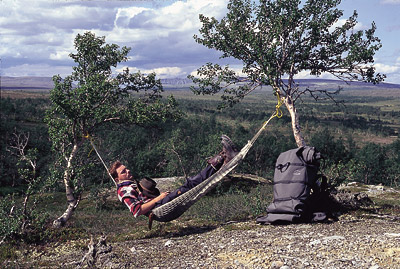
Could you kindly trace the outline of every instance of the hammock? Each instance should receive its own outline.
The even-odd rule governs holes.
[[[149,229],[151,229],[153,219],[160,222],[169,222],[181,216],[192,205],[199,199],[205,195],[211,190],[229,173],[233,170],[246,155],[255,142],[271,120],[275,117],[281,118],[282,114],[280,107],[282,104],[279,94],[277,94],[278,103],[274,112],[271,117],[267,120],[253,137],[240,151],[234,158],[224,165],[214,174],[195,187],[186,192],[165,204],[153,209],[150,213],[149,218]],[[108,169],[89,135],[85,136],[88,138],[92,146],[115,184],[117,185],[111,175],[109,174]]]
[[[226,164],[221,167],[217,172],[208,178],[198,185],[174,199],[169,202],[165,204],[155,208],[151,211],[150,218],[150,222],[149,226],[151,227],[151,221],[154,220],[161,222],[167,222],[175,219],[179,217],[192,205],[211,190],[230,172],[238,165],[240,161],[244,159],[249,150],[252,146],[263,130],[265,128],[261,128],[256,134],[240,151],[235,157]]]
[[[234,158],[224,165],[214,174],[198,185],[174,199],[167,203],[152,210],[149,216],[149,226],[150,230],[153,219],[160,222],[166,222],[171,221],[179,217],[192,205],[211,190],[229,173],[233,170],[246,155],[255,142],[271,120],[275,117],[281,118],[282,114],[280,107],[282,104],[281,98],[277,92],[277,97],[278,103],[274,112],[271,117],[267,120],[253,137],[240,151]]]

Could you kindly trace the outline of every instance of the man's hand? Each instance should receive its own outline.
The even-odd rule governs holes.
[[[161,200],[167,196],[170,192],[162,192],[161,194],[150,201],[142,205],[141,204],[140,210],[138,216],[143,215],[150,211],[155,206],[156,202],[157,202]]]
[[[156,197],[157,201],[161,200],[167,196],[170,192],[162,192],[157,198]]]

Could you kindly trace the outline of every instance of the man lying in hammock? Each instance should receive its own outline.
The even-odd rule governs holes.
[[[144,178],[137,184],[129,170],[121,162],[117,161],[112,164],[109,170],[111,175],[117,184],[117,189],[118,197],[121,202],[124,202],[132,214],[136,217],[142,215],[148,215],[153,208],[163,205],[196,186],[212,175],[238,154],[237,148],[228,136],[224,135],[220,137],[223,148],[221,152],[207,161],[208,165],[201,172],[194,176],[186,179],[187,182],[173,192],[163,192],[161,194],[157,188],[155,188],[156,182],[149,178]]]

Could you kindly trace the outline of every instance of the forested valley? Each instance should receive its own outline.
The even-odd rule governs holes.
[[[146,218],[133,218],[116,197],[114,185],[88,140],[84,143],[83,148],[75,160],[77,169],[71,181],[79,201],[79,212],[63,229],[53,229],[51,223],[65,208],[65,189],[61,164],[56,161],[44,119],[50,103],[48,92],[22,91],[2,91],[1,106],[1,132],[0,239],[2,243],[7,239],[7,243],[0,246],[0,258],[5,261],[18,257],[18,249],[24,249],[26,245],[59,242],[77,239],[88,240],[90,235],[106,234],[111,242],[125,241],[124,233],[133,238],[142,238],[146,236],[157,236],[182,229],[177,224],[157,225],[155,231],[146,231]],[[96,145],[107,166],[116,159],[126,163],[136,177],[149,176],[153,178],[192,176],[205,166],[207,159],[221,150],[220,136],[227,133],[239,148],[245,145],[275,110],[276,98],[266,89],[256,92],[234,107],[219,110],[220,96],[193,95],[187,88],[166,87],[165,96],[174,95],[182,112],[182,116],[179,120],[162,123],[137,125],[122,124],[104,125],[90,139]],[[323,153],[321,172],[325,174],[332,186],[353,182],[398,187],[400,176],[400,113],[399,92],[395,90],[344,91],[336,100],[344,100],[345,104],[304,99],[299,111],[304,135],[308,143]],[[245,181],[230,180],[227,184],[223,182],[213,192],[202,199],[178,220],[184,226],[189,221],[191,227],[207,227],[214,224],[235,221],[251,220],[263,213],[272,198],[272,184],[255,185]],[[290,118],[284,110],[282,117],[273,119],[251,149],[246,157],[234,171],[235,175],[252,175],[272,182],[275,163],[279,153],[296,147],[290,124]],[[396,206],[385,205],[390,201],[384,200],[381,208],[396,210]]]
[[[208,157],[212,156],[220,150],[219,139],[220,134],[227,134],[241,147],[249,140],[273,111],[275,105],[273,97],[259,91],[242,103],[230,108],[218,109],[219,101],[218,96],[195,96],[187,90],[178,90],[169,89],[164,95],[174,94],[184,115],[179,121],[140,126],[118,125],[106,125],[98,136],[92,138],[108,164],[118,159],[128,164],[135,176],[167,177],[191,175],[203,167]],[[361,90],[343,93],[338,99],[345,102],[337,104],[327,101],[323,101],[315,103],[304,101],[299,111],[304,134],[309,144],[321,151],[324,157],[322,170],[334,184],[353,181],[371,184],[398,185],[400,176],[400,141],[398,132],[400,124],[400,106],[392,96],[366,94]],[[1,195],[6,195],[25,188],[27,183],[21,175],[22,171],[31,169],[26,162],[21,161],[21,155],[14,150],[17,136],[29,136],[24,154],[35,148],[37,165],[35,177],[39,177],[55,190],[62,188],[59,176],[51,165],[52,156],[47,127],[43,120],[49,101],[46,95],[34,95],[26,93],[24,98],[13,98],[16,94],[10,91],[7,97],[1,97]],[[296,147],[290,131],[290,117],[284,113],[283,117],[272,121],[265,132],[253,147],[244,161],[235,172],[256,175],[271,178],[277,156],[284,151]],[[82,174],[86,185],[110,184],[108,176],[89,143],[85,144],[86,149],[81,155],[78,161],[86,164],[87,169]]]

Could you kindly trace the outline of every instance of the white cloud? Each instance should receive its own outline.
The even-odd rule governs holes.
[[[114,22],[114,25],[117,29],[118,27],[127,28],[131,19],[143,12],[146,11],[150,10],[150,9],[142,7],[121,7],[123,8],[118,8],[117,11]]]
[[[185,74],[180,67],[161,67],[159,68],[154,68],[156,69],[146,71],[146,73],[155,72],[159,78],[178,77],[184,76]]]
[[[387,75],[387,77],[384,82],[391,83],[395,83],[399,84],[400,74],[400,58],[399,56],[395,65],[390,65],[378,63],[374,64],[377,73],[379,73]],[[324,73],[317,77],[315,76],[311,76],[309,71],[304,70],[293,77],[296,79],[313,79],[317,78],[322,79],[332,79],[336,80],[337,78],[332,75],[328,73]]]
[[[204,13],[208,16],[220,16],[225,13],[227,0],[219,0],[215,1],[209,0],[196,1],[192,0],[186,1],[176,1],[169,5],[161,8],[131,7],[124,7],[118,8],[115,16],[114,25],[116,28],[147,29],[152,31],[154,35],[158,35],[160,31],[180,31],[197,30],[200,25],[199,18],[198,20],[199,13]]]
[[[386,76],[386,78],[384,82],[389,83],[391,83],[400,84],[400,57],[398,57],[393,65],[390,65],[381,63],[377,63],[374,65],[376,69],[376,72],[387,75]]]
[[[346,23],[347,19],[340,19],[332,25],[329,29],[330,32],[334,31],[337,27],[341,27],[342,26]],[[357,22],[356,26],[355,24],[354,30],[358,31],[359,30],[364,30],[368,28],[361,23],[362,22]]]
[[[229,65],[229,70],[230,70],[234,71],[236,76],[242,77],[246,77],[247,76],[244,72],[243,74],[243,67],[239,64],[232,64],[234,65]],[[197,74],[197,69],[190,72],[190,75],[192,75],[196,77],[200,77],[198,73]]]
[[[21,64],[23,65],[18,65],[3,69],[3,75],[8,76],[15,76],[13,77],[22,76],[34,76],[47,77],[59,74],[63,77],[64,77],[71,74],[72,70],[71,66],[53,66],[46,64]]]
[[[186,72],[183,71],[182,68],[174,66],[171,66],[167,67],[162,67],[151,69],[146,69],[130,68],[131,71],[136,72],[140,71],[143,74],[157,73],[157,78],[170,78],[181,77],[186,76]]]
[[[384,4],[400,4],[400,0],[381,0],[381,3]]]
[[[318,77],[314,75],[310,75],[310,71],[308,70],[303,70],[294,76],[295,79],[317,79],[315,78],[322,79],[337,79],[334,76],[328,73],[323,73],[319,76]]]
[[[70,58],[69,56],[70,52],[68,51],[57,51],[57,52],[50,54],[49,59],[54,60],[69,60]]]
[[[197,30],[201,26],[199,20],[199,14],[205,14],[209,16],[219,17],[225,13],[225,8],[227,4],[227,0],[219,0],[215,1],[211,0],[204,0],[200,1],[196,0],[189,0],[186,2],[178,1],[169,6],[165,7],[160,10],[159,16],[155,16],[155,22],[161,25],[174,28],[176,27],[180,30]]]
[[[136,67],[132,67],[122,66],[116,69],[115,72],[118,73],[122,72],[124,69],[129,68],[130,72],[132,73],[139,72],[146,75],[152,73],[156,73],[158,79],[159,78],[167,78],[182,77],[186,77],[186,73],[182,68],[178,67],[162,67],[151,69],[140,69]]]
[[[376,72],[381,73],[387,74],[400,72],[400,66],[398,62],[395,66],[385,64],[377,63],[374,65],[376,69]]]
[[[390,65],[379,63],[374,64],[375,69],[377,73],[386,74],[389,80],[385,80],[388,81],[392,81],[393,77],[396,76],[397,78],[397,74],[400,73],[400,57],[395,65]],[[305,70],[295,75],[295,79],[304,79],[317,78],[316,76],[312,76],[310,75],[310,71]],[[324,73],[317,77],[320,79],[338,79],[332,75],[328,73]]]

